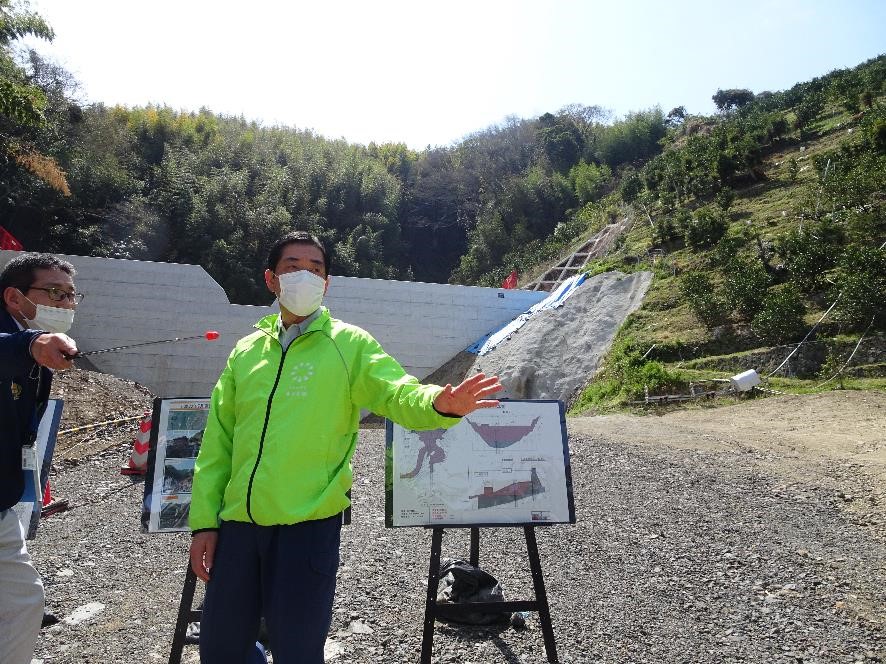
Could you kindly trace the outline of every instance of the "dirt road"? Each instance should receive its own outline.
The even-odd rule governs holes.
[[[882,525],[886,515],[886,391],[834,391],[810,395],[786,395],[762,399],[738,401],[731,406],[685,410],[643,417],[616,415],[570,419],[570,432],[602,437],[611,442],[623,442],[656,448],[705,450],[709,452],[757,455],[757,462],[786,481],[816,481],[823,487],[830,488],[851,510],[872,515]]]

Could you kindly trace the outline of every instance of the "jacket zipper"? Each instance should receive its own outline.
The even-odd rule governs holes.
[[[254,467],[250,476],[247,492],[246,502],[247,514],[253,524],[258,525],[253,516],[251,510],[251,496],[254,479],[262,457],[264,440],[269,422],[273,398],[279,383],[288,350],[291,347],[301,339],[315,331],[307,331],[297,337],[284,349],[282,349],[282,354],[274,384],[271,391],[267,402],[266,415],[259,443],[259,448]],[[279,340],[271,338],[275,341],[279,344]]]
[[[259,448],[254,467],[249,480],[246,501],[247,513],[252,523],[258,525],[253,516],[251,510],[251,497],[253,484],[256,473],[262,457],[264,441],[269,421],[273,398],[277,388],[285,361],[286,354],[288,351],[288,347],[282,350],[282,354],[274,384],[268,399],[264,424],[259,443]]]

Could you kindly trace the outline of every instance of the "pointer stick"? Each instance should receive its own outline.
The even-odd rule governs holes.
[[[210,341],[213,341],[219,338],[219,332],[212,330],[208,330],[203,334],[199,335],[162,340],[139,343],[91,351],[79,352],[73,355],[66,355],[67,359],[74,359],[92,355],[119,351],[136,347],[156,344],[177,342],[204,338]]]

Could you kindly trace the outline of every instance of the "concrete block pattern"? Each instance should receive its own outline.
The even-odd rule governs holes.
[[[201,266],[76,256],[61,256],[75,266],[77,288],[87,296],[78,308],[71,334],[82,351],[202,334],[211,329],[220,332],[218,341],[199,340],[151,345],[124,351],[90,356],[97,369],[143,384],[159,396],[208,396],[236,340],[252,332],[257,319],[279,310],[275,307],[232,305],[221,287]],[[411,374],[424,378],[477,339],[503,325],[548,295],[540,292],[332,276],[324,303],[335,317],[368,330]],[[0,268],[18,252],[0,251]]]

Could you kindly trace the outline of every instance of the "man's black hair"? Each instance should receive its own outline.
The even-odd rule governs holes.
[[[0,274],[0,298],[7,287],[13,287],[24,293],[31,287],[36,278],[36,271],[40,269],[58,269],[73,277],[76,272],[72,264],[51,254],[31,252],[17,256],[7,263]]]
[[[325,278],[329,276],[330,267],[329,258],[325,247],[318,237],[305,231],[294,231],[285,235],[276,242],[270,250],[267,258],[267,262],[266,266],[268,270],[274,271],[282,255],[284,248],[291,244],[302,244],[315,246],[321,251],[323,258]]]

